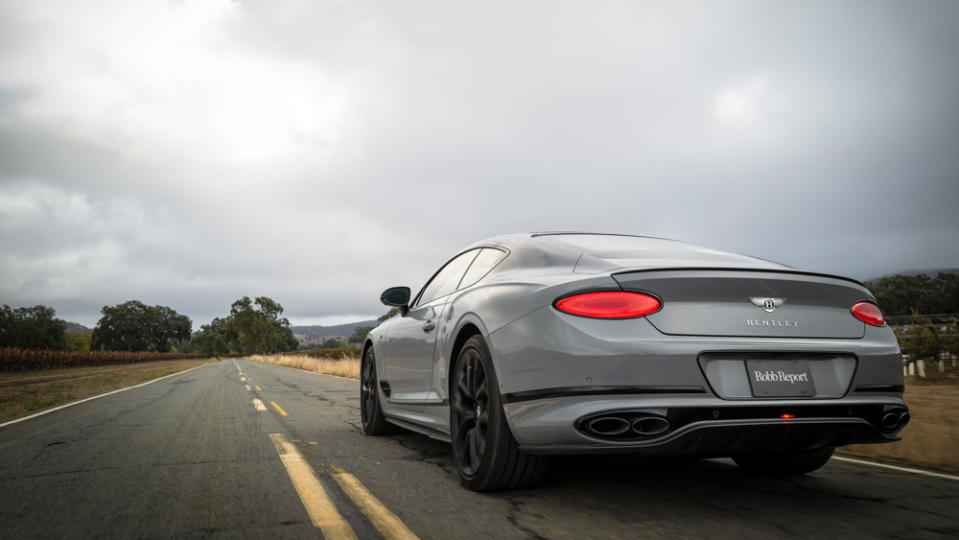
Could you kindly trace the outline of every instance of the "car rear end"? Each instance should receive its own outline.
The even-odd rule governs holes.
[[[493,331],[490,338],[507,416],[514,436],[525,452],[543,453],[628,452],[725,456],[754,452],[807,450],[852,444],[894,441],[908,419],[903,393],[902,361],[894,334],[883,322],[870,292],[858,282],[839,277],[800,272],[773,264],[740,265],[736,268],[712,268],[700,260],[695,267],[639,268],[594,272],[535,290],[543,306]]]

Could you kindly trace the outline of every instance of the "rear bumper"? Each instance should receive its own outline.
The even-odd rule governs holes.
[[[852,399],[743,402],[734,403],[711,396],[570,396],[504,404],[504,408],[515,437],[524,451],[543,454],[636,453],[655,455],[682,454],[704,456],[728,456],[738,453],[835,447],[851,444],[893,442],[900,428],[889,429],[882,426],[881,419],[885,411],[907,409],[902,399],[876,396]],[[663,433],[648,437],[637,436],[624,440],[593,436],[584,427],[584,420],[603,416],[609,413],[624,415],[649,415],[669,419],[669,428]],[[779,418],[780,412],[796,415],[789,419]]]

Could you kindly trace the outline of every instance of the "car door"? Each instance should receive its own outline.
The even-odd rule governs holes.
[[[387,356],[385,366],[391,401],[423,401],[431,398],[433,365],[436,352],[436,341],[438,321],[449,295],[455,291],[463,275],[479,251],[475,249],[463,253],[448,261],[427,283],[414,301],[408,312],[393,323],[389,330]]]

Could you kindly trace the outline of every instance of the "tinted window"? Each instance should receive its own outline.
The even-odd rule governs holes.
[[[506,253],[497,249],[488,248],[484,248],[479,253],[465,274],[459,288],[465,288],[474,284],[484,276],[506,256]]]
[[[446,264],[434,277],[426,286],[417,302],[417,305],[423,305],[435,299],[442,297],[455,291],[465,271],[477,254],[479,250],[471,250],[456,257]]]

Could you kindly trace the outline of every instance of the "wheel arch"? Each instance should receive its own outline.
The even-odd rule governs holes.
[[[360,358],[361,364],[361,370],[362,368],[362,362],[364,362],[368,351],[373,348],[373,341],[371,338],[367,337],[364,342]],[[375,366],[375,368],[377,371],[376,376],[378,380],[381,380],[383,375],[380,371],[380,364],[378,361]]]
[[[465,317],[460,322],[454,334],[455,337],[446,362],[446,369],[447,387],[448,397],[451,389],[453,364],[458,356],[465,342],[472,337],[478,335],[488,342],[488,339],[480,322],[472,317]]]

